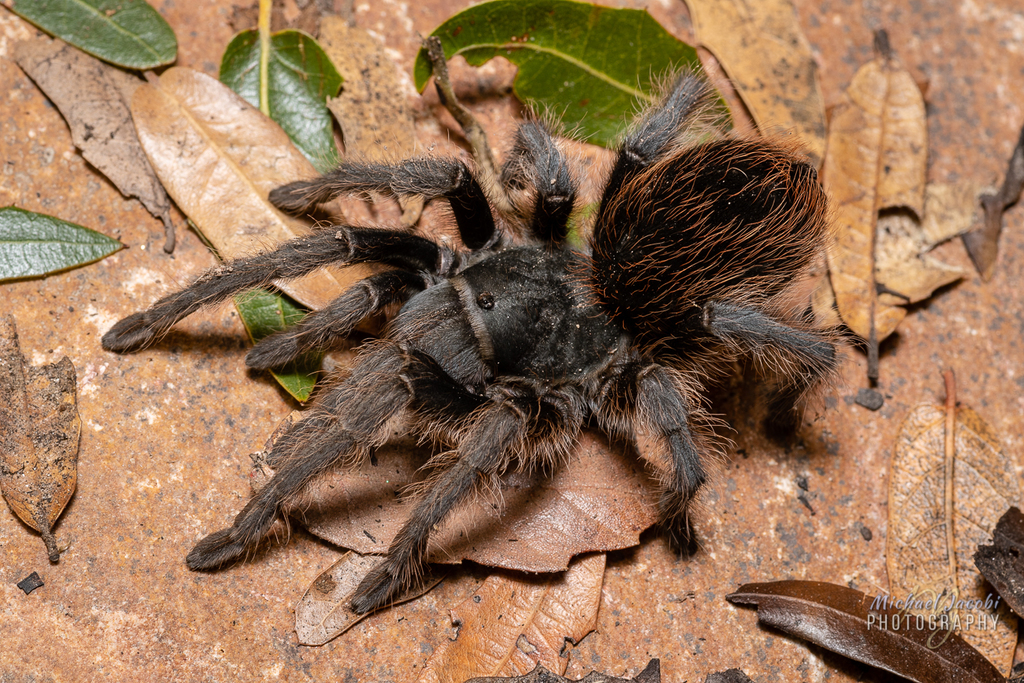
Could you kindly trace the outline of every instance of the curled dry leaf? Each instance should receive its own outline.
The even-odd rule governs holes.
[[[687,0],[698,41],[716,56],[762,131],[770,134],[778,129],[793,132],[816,166],[820,167],[825,150],[825,112],[817,68],[809,43],[800,28],[792,0],[761,0],[757,2],[742,2],[738,0]]]
[[[141,147],[133,125],[129,106],[133,93],[142,81],[58,40],[40,37],[32,40],[17,43],[14,50],[16,61],[55,105],[69,125],[74,143],[82,152],[82,156],[109,179],[124,196],[137,198],[153,216],[163,221],[166,235],[165,251],[172,252],[175,243],[174,228],[170,218],[170,201]]]
[[[58,562],[60,552],[51,530],[75,490],[77,479],[77,460],[81,422],[77,409],[75,368],[66,356],[56,363],[37,367],[30,366],[21,354],[15,322],[11,315],[0,316],[0,491],[13,511],[26,523],[42,535],[51,562]]]
[[[197,71],[176,67],[163,72],[157,85],[142,84],[132,99],[131,110],[142,145],[166,190],[224,260],[246,255],[311,231],[303,221],[282,214],[266,200],[271,189],[289,182],[316,176],[316,171],[279,126],[220,82]],[[296,281],[276,283],[282,290],[309,308],[320,309],[351,284],[372,272],[364,265],[343,269],[323,269]]]
[[[895,608],[876,604],[877,599],[845,586],[813,581],[781,581],[743,585],[726,598],[733,603],[757,606],[758,623],[776,628],[814,643],[828,650],[896,674],[916,683],[996,683],[1006,681],[987,659],[957,635],[930,628],[926,619],[918,629],[916,620],[908,617]],[[894,616],[900,618],[899,628],[892,628]]]
[[[458,563],[465,559],[484,565],[531,572],[564,571],[572,557],[581,553],[630,547],[639,543],[639,534],[658,520],[656,486],[634,457],[615,451],[596,433],[584,432],[573,458],[553,475],[510,472],[499,480],[495,490],[455,510],[443,526],[430,536],[429,562]],[[335,544],[362,553],[384,553],[410,513],[409,496],[399,500],[400,491],[423,480],[427,474],[419,471],[429,454],[405,444],[393,444],[377,450],[374,457],[355,468],[326,475],[310,486],[308,492],[290,503],[288,512],[298,518],[312,533]],[[257,456],[253,482],[257,489],[272,473]]]
[[[386,558],[379,556],[369,556],[349,551],[331,567],[320,574],[306,590],[296,606],[296,631],[300,645],[320,646],[341,634],[372,613],[355,613],[350,606],[350,601],[362,579]],[[444,577],[444,571],[432,567],[427,574],[421,577],[417,584],[400,595],[392,604],[399,604],[423,595],[437,585]]]
[[[1005,601],[1019,616],[1024,614],[1024,515],[1018,507],[1011,507],[1000,519],[993,533],[993,545],[980,545],[974,555],[975,565],[988,582],[994,586]]]
[[[919,218],[924,214],[927,133],[923,95],[909,73],[903,69],[888,48],[887,39],[879,33],[879,56],[859,69],[831,118],[824,169],[826,184],[834,200],[838,236],[828,255],[831,282],[839,312],[845,323],[868,343],[869,377],[878,379],[878,344],[893,332],[907,312],[902,308],[879,301],[876,277],[876,232],[879,212],[885,209],[906,209]]]
[[[912,594],[926,600],[943,596],[943,606],[957,600],[985,600],[991,591],[972,561],[977,546],[988,541],[1002,512],[1021,501],[1021,493],[1012,461],[1002,451],[997,434],[968,406],[958,405],[951,371],[947,375],[947,405],[922,404],[914,408],[903,423],[897,438],[890,469],[886,561],[891,593],[897,599]],[[1009,611],[1000,608],[996,628],[964,629],[962,636],[1003,670],[1009,671],[1016,639],[1016,629]]]
[[[661,683],[660,660],[652,658],[647,665],[636,677],[627,679],[596,672],[592,672],[576,682],[553,673],[540,664],[531,672],[522,676],[510,677],[483,677],[471,679],[465,683],[657,683]]]
[[[1002,217],[1007,208],[1017,202],[1024,187],[1024,128],[1022,128],[1017,144],[1012,153],[1003,185],[997,193],[987,195],[981,199],[984,210],[984,221],[983,226],[963,236],[963,242],[976,268],[986,282],[992,278],[998,251],[998,241],[1002,228]]]
[[[876,229],[876,280],[880,305],[896,306],[916,303],[929,297],[939,288],[969,275],[968,271],[942,262],[927,253],[937,245],[965,232],[979,220],[979,201],[984,190],[972,182],[951,184],[928,184],[925,189],[924,215],[920,221],[908,211],[893,211],[879,217]],[[842,322],[835,312],[835,294],[826,276],[820,280],[812,295],[812,307],[818,319],[825,324],[838,325]]]
[[[975,221],[981,189],[973,183],[956,184],[931,184],[926,186],[924,212],[920,221],[908,211],[896,211],[882,216],[878,219],[876,254],[876,280],[879,286],[879,303],[884,306],[905,305],[922,301],[932,295],[935,290],[969,275],[967,270],[945,264],[926,253],[936,245],[968,230]]]
[[[526,674],[540,664],[559,674],[564,673],[569,658],[560,656],[567,643],[575,644],[595,628],[606,560],[604,553],[574,559],[566,572],[555,577],[531,578],[499,574],[489,576],[474,595],[452,610],[452,621],[460,626],[456,639],[444,639],[429,659],[416,683],[459,683],[480,676],[505,677]]]
[[[327,105],[341,127],[347,156],[372,161],[391,162],[413,156],[416,148],[415,126],[399,70],[385,52],[384,46],[364,30],[350,25],[343,17],[330,16],[322,18],[320,42],[345,82],[337,98],[328,98]],[[398,198],[403,210],[402,222],[407,225],[416,224],[423,207],[422,196]]]

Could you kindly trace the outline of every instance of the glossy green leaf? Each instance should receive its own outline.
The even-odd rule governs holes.
[[[149,69],[174,62],[176,58],[177,44],[174,32],[164,19],[144,0],[10,0],[4,5],[45,31],[98,58],[116,65],[137,70]]]
[[[645,10],[617,9],[566,0],[494,0],[471,7],[447,20],[432,33],[440,39],[447,59],[459,54],[476,67],[499,55],[519,66],[513,88],[521,101],[558,115],[571,135],[605,147],[612,144],[638,109],[655,101],[658,79],[680,68],[700,66],[695,49],[671,36]],[[424,49],[420,50],[413,69],[416,87],[422,92],[432,69]]]
[[[333,135],[333,122],[325,100],[337,95],[343,81],[329,58],[313,38],[297,30],[285,30],[272,35],[268,73],[269,89],[268,96],[269,114],[286,132],[294,143],[320,172],[324,172],[336,166],[339,161]],[[254,106],[260,109],[260,44],[257,30],[249,30],[236,34],[222,56],[219,79]]]
[[[0,280],[6,280],[40,276],[58,272],[95,262],[117,251],[123,247],[119,241],[82,226],[42,214],[35,213],[12,207],[0,208]]]
[[[251,338],[254,343],[273,333],[284,329],[296,323],[306,315],[306,310],[284,295],[266,290],[256,290],[235,297],[236,307]],[[318,354],[295,362],[272,372],[275,378],[288,393],[301,402],[307,401],[316,383],[321,358]]]

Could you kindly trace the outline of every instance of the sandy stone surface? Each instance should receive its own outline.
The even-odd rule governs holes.
[[[417,601],[372,617],[322,648],[299,647],[293,629],[293,606],[303,591],[342,551],[301,532],[256,559],[213,574],[190,573],[182,559],[199,537],[226,524],[247,499],[249,457],[295,406],[267,375],[247,373],[242,362],[248,343],[235,311],[228,306],[194,316],[145,352],[122,356],[103,352],[98,339],[113,323],[214,265],[215,259],[175,213],[180,239],[173,257],[162,253],[163,227],[134,200],[126,200],[76,152],[60,114],[11,61],[0,62],[0,203],[51,214],[117,236],[128,248],[94,265],[47,278],[0,284],[5,310],[16,316],[24,354],[36,364],[69,356],[77,368],[82,430],[78,490],[55,530],[67,550],[57,565],[48,564],[41,540],[6,509],[0,509],[0,682],[40,681],[414,681],[435,647],[453,634],[448,610],[470,594],[486,572],[469,568]],[[794,578],[832,581],[875,594],[887,588],[884,554],[887,519],[887,465],[896,432],[912,405],[942,398],[942,370],[950,366],[958,372],[960,396],[987,419],[1015,459],[1024,443],[1024,325],[1019,287],[1024,252],[1024,209],[1008,213],[995,278],[988,284],[973,276],[912,309],[895,337],[881,347],[883,409],[871,413],[852,401],[865,376],[865,357],[852,347],[844,351],[843,383],[828,395],[820,414],[809,414],[798,445],[788,449],[767,443],[759,431],[758,386],[738,380],[721,392],[717,404],[735,441],[696,521],[701,547],[691,558],[680,558],[652,531],[637,548],[610,555],[597,630],[570,651],[568,675],[576,679],[591,669],[632,677],[653,657],[661,658],[664,681],[701,681],[711,672],[738,666],[758,682],[877,680],[877,674],[832,654],[756,626],[755,612],[730,605],[723,597],[743,582]],[[931,181],[998,181],[1024,121],[1024,12],[1016,1],[797,1],[799,19],[820,63],[826,103],[834,104],[860,64],[872,57],[872,30],[886,27],[899,58],[928,87]],[[179,35],[178,64],[216,75],[221,52],[231,37],[232,4],[210,0],[157,0],[153,3]],[[465,4],[460,0],[355,2],[355,23],[379,36],[407,75],[420,37]],[[506,95],[513,71],[499,63],[477,70],[454,65],[458,89],[504,151],[510,122],[521,108]],[[405,85],[418,114],[418,149],[462,153],[460,133],[432,94],[421,100]],[[651,14],[683,38],[690,26],[682,2],[653,0]],[[0,57],[9,58],[12,42],[35,30],[0,8]],[[971,267],[958,241],[940,248],[945,261]],[[14,585],[36,570],[47,585],[26,596]]]

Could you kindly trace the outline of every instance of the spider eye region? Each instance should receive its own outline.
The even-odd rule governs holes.
[[[476,302],[479,307],[485,310],[491,310],[494,308],[495,304],[494,296],[489,292],[482,292],[476,297]]]

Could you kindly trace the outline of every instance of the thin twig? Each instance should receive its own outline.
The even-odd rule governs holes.
[[[441,102],[461,127],[470,145],[477,165],[478,179],[491,200],[502,205],[495,208],[507,212],[511,207],[500,182],[500,175],[484,129],[468,109],[459,102],[452,87],[443,48],[439,38],[435,36],[429,36],[423,42],[432,65],[435,82],[435,87]]]
[[[957,404],[955,378],[953,371],[949,369],[944,372],[944,379],[946,392],[945,413],[944,476],[944,514],[949,574],[955,582],[956,574],[956,550],[953,526],[955,447],[956,406]]]

